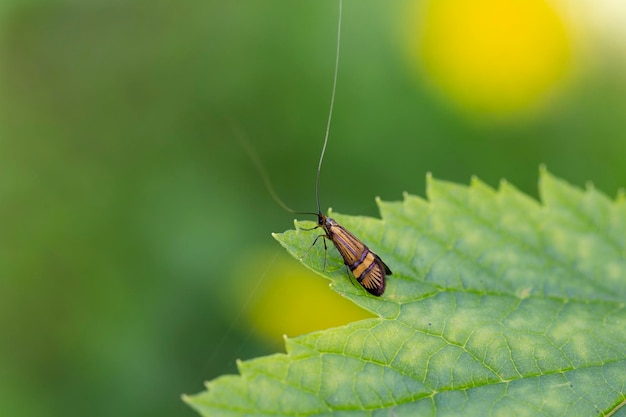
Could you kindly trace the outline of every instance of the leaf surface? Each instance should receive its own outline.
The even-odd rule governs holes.
[[[330,244],[326,257],[321,237],[315,247],[310,246],[318,232],[295,230],[274,236],[293,256],[302,257],[304,264],[331,280],[333,289],[379,317],[286,340],[286,352],[239,363],[240,376],[223,376],[207,383],[207,391],[185,398],[202,416],[267,415],[486,416],[581,416],[626,415],[626,199],[620,195],[614,202],[590,186],[583,192],[541,170],[539,203],[503,181],[497,191],[474,178],[469,187],[428,178],[427,200],[406,194],[403,202],[378,202],[382,219],[332,214],[334,218],[363,241],[393,269],[383,296],[374,298],[348,277],[338,252]]]

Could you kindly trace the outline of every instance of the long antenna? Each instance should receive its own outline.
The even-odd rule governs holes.
[[[274,201],[282,208],[286,211],[292,213],[298,213],[285,204],[276,192],[262,163],[256,153],[247,139],[239,129],[236,129],[236,137],[257,169],[266,187]]]
[[[341,34],[342,10],[342,0],[339,0],[338,26],[337,33],[337,42],[335,64],[333,84],[329,113],[325,135],[323,146],[319,161],[316,182],[316,197],[318,212],[321,215],[321,209],[319,195],[319,188],[321,168],[327,145],[329,134],[333,110],[334,105],[337,81],[339,58]]]
[[[229,120],[231,127],[235,134],[236,139],[237,139],[242,147],[246,152],[259,173],[266,188],[275,202],[286,211],[295,214],[304,214],[317,215],[317,213],[296,211],[291,208],[279,197],[274,188],[268,174],[253,147],[239,127],[233,122]]]

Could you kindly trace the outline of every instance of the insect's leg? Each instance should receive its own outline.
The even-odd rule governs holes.
[[[327,248],[326,241],[328,237],[325,235],[321,235],[324,236],[324,241],[323,239],[324,245],[324,250],[325,254],[324,259],[324,264],[323,271],[325,271],[327,260],[327,253],[328,249]]]
[[[315,226],[310,228],[304,228],[299,226],[299,222],[296,223],[296,228],[299,230],[305,231],[309,231],[314,230],[320,228],[320,226],[318,225]]]
[[[346,274],[348,279],[356,289],[358,287],[354,284],[354,280],[355,281],[359,282],[358,281],[355,276],[354,278],[350,272],[348,265],[345,265],[346,270]]]
[[[325,239],[326,235],[325,234],[321,234],[317,236],[309,248],[299,259],[302,260],[306,257],[312,248],[313,248],[320,237],[324,237]],[[324,242],[325,247],[326,249],[326,245]],[[325,243],[325,240],[324,241]]]

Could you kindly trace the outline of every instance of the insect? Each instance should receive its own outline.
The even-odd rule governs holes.
[[[339,10],[337,44],[335,61],[334,76],[330,107],[323,146],[318,165],[315,190],[317,206],[317,213],[309,212],[297,212],[288,207],[277,195],[261,163],[252,150],[249,144],[243,141],[243,137],[239,135],[241,141],[252,160],[259,170],[264,182],[272,197],[282,208],[291,213],[313,215],[317,216],[317,226],[306,230],[323,229],[324,233],[317,236],[310,247],[314,247],[320,237],[323,238],[325,251],[327,251],[326,240],[330,240],[343,258],[344,264],[349,268],[357,282],[373,295],[378,296],[383,295],[386,284],[386,276],[393,274],[388,266],[358,238],[335,220],[323,214],[320,207],[319,189],[321,168],[328,141],[336,90],[341,32],[342,0],[339,0]]]
[[[334,76],[329,115],[327,123],[323,147],[318,165],[316,184],[316,191],[317,213],[307,213],[316,215],[318,219],[316,228],[323,228],[324,234],[315,238],[312,247],[321,236],[324,240],[325,251],[326,249],[325,239],[330,240],[343,258],[344,263],[350,270],[357,281],[370,293],[376,296],[383,295],[386,284],[386,275],[391,275],[392,273],[388,266],[357,237],[333,219],[323,214],[321,210],[319,195],[319,187],[321,168],[328,141],[336,90],[338,69],[341,32],[342,1],[339,0],[339,13]]]
[[[333,219],[319,212],[318,215],[318,225],[316,228],[320,227],[324,230],[325,234],[317,237],[313,244],[314,245],[320,236],[331,241],[341,255],[345,264],[351,271],[356,280],[370,293],[376,296],[382,295],[385,289],[386,283],[386,275],[391,275],[392,273],[388,266],[384,263],[380,257],[374,253],[353,234]]]
[[[318,219],[316,228],[323,228],[324,234],[315,238],[312,247],[321,236],[324,240],[325,251],[326,249],[325,239],[330,240],[343,258],[344,263],[350,270],[357,281],[370,293],[376,296],[383,295],[386,284],[386,275],[391,275],[392,273],[388,266],[358,238],[335,220],[325,215],[321,211],[319,195],[319,187],[321,168],[328,141],[336,90],[341,32],[341,24],[342,4],[341,0],[339,0],[339,17],[334,76],[330,107],[324,142],[318,165],[316,184],[316,191],[317,213],[306,213],[316,215]]]

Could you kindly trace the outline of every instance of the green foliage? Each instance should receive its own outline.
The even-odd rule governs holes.
[[[393,269],[385,294],[379,298],[371,296],[348,278],[335,249],[329,249],[326,271],[322,271],[324,255],[321,242],[302,259],[305,264],[331,280],[334,289],[380,317],[287,340],[287,352],[239,363],[240,376],[223,376],[207,383],[207,391],[185,399],[205,416],[260,415],[302,415],[487,416],[584,416],[613,414],[625,403],[626,391],[626,199],[621,195],[613,202],[590,186],[583,192],[542,171],[540,180],[541,203],[529,198],[504,181],[496,191],[475,178],[469,187],[428,179],[428,201],[407,194],[402,202],[379,202],[382,220],[338,215],[332,216],[362,239]],[[307,252],[316,232],[297,230],[275,236],[296,258]]]

